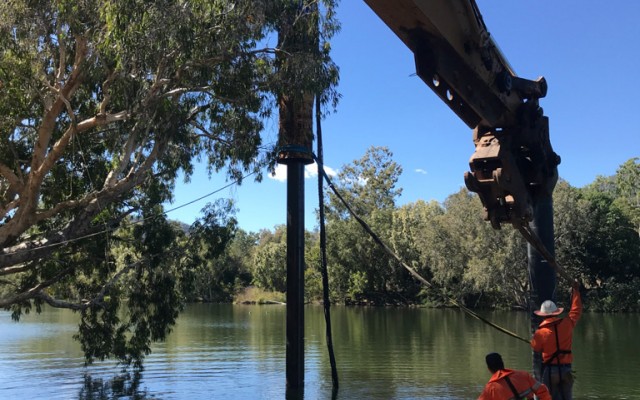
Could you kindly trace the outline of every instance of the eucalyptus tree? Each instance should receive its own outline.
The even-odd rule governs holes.
[[[634,225],[640,237],[640,157],[636,157],[628,160],[619,167],[614,178],[616,185],[617,200],[622,210],[627,214]]]
[[[599,282],[603,283],[612,279],[619,282],[625,282],[638,276],[640,269],[640,240],[633,224],[629,218],[611,193],[599,191],[596,187],[588,186],[582,190],[582,194],[588,203],[589,230],[584,243],[584,267],[586,271],[585,277],[595,285]]]
[[[482,218],[480,202],[478,196],[464,188],[446,198],[443,204],[445,212],[435,219],[430,235],[429,264],[435,283],[439,285],[446,295],[468,305],[510,306],[527,307],[527,299],[528,282],[526,270],[526,248],[517,231],[507,226],[500,230],[495,230]]]
[[[330,61],[328,40],[337,29],[333,0],[318,1],[204,0],[13,0],[0,3],[0,257],[0,307],[12,308],[15,316],[43,303],[82,311],[80,335],[89,359],[114,356],[125,361],[140,361],[148,349],[149,340],[162,339],[175,319],[181,298],[163,295],[174,291],[179,281],[162,274],[181,261],[173,244],[177,236],[163,214],[162,203],[171,200],[177,174],[191,175],[195,160],[205,160],[210,173],[221,173],[233,181],[255,172],[258,179],[265,163],[272,159],[273,145],[261,143],[264,123],[276,108],[275,100],[285,84],[275,61],[292,55],[271,44],[284,9],[318,13],[319,50],[295,67],[306,88],[321,94],[323,103],[336,105],[337,68]],[[115,232],[136,220],[133,238],[136,255],[120,261],[113,256],[113,248],[120,239]],[[120,320],[106,302],[112,293],[148,306]],[[54,285],[71,286],[67,293],[83,293],[82,297],[63,299],[52,296]],[[121,292],[115,289],[131,274],[137,274],[136,284]],[[206,220],[226,226],[229,219],[223,216]],[[147,325],[132,318],[146,318]],[[155,309],[166,311],[163,315],[151,311]]]
[[[305,296],[305,301],[308,302],[321,301],[323,297],[322,266],[321,253],[321,243],[319,230],[305,231],[305,254],[304,258],[305,262],[304,278]]]
[[[235,211],[231,202],[219,200],[215,203],[209,205],[204,211],[208,218],[203,221],[198,221],[191,227],[188,238],[191,245],[188,253],[189,261],[192,266],[188,271],[188,287],[183,287],[183,293],[187,301],[224,302],[231,302],[238,291],[247,286],[251,282],[250,260],[257,238],[256,234],[248,233],[237,227],[237,222],[233,215]]]
[[[250,255],[247,271],[250,271],[251,283],[268,291],[286,292],[287,264],[287,225],[276,225],[273,231],[264,229],[257,234],[252,234],[256,239],[251,249],[245,249]],[[315,231],[305,231],[305,301],[313,301],[322,298],[322,285],[320,273],[320,254],[319,233]]]
[[[589,272],[586,267],[588,260],[588,253],[586,246],[593,229],[590,206],[590,202],[582,195],[582,191],[578,188],[571,186],[567,181],[560,179],[555,187],[553,195],[554,209],[554,225],[555,255],[560,265],[572,276],[579,279],[589,286],[596,285],[589,276]],[[559,280],[560,285],[565,284]]]
[[[379,246],[349,213],[343,204],[333,193],[329,193],[327,206],[328,266],[332,281],[331,286],[339,298],[350,300],[384,298],[396,284],[393,279],[397,267],[386,252]],[[390,239],[396,199],[402,192],[396,185],[403,168],[392,159],[392,153],[387,147],[370,147],[362,158],[342,167],[338,173],[335,185],[345,200],[360,217],[369,224],[373,231],[384,240]]]
[[[443,243],[443,237],[440,217],[444,214],[445,210],[439,203],[433,200],[428,203],[422,200],[401,206],[393,212],[393,222],[390,243],[394,250],[405,263],[411,267],[429,282],[434,278],[431,267],[442,246],[446,247],[450,243]],[[443,299],[437,288],[426,288],[412,277],[406,277],[409,279],[404,284],[406,295],[412,299],[425,301],[441,303]]]
[[[573,276],[579,279],[590,289],[589,304],[592,308],[611,311],[630,310],[637,310],[640,266],[640,238],[637,233],[630,201],[619,188],[620,177],[616,175],[611,177],[598,177],[590,184],[583,188],[574,188],[564,181],[559,181],[554,193],[554,208],[556,255],[559,262]],[[633,166],[633,162],[628,162],[622,165],[619,172]],[[633,177],[632,169],[629,175],[623,174],[625,180]]]
[[[286,292],[287,262],[287,256],[286,225],[278,225],[273,232],[266,230],[260,231],[258,243],[253,253],[252,270],[252,280],[255,285],[261,288],[269,291]]]

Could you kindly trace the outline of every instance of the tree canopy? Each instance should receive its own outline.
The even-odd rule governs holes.
[[[362,158],[342,168],[335,185],[352,208],[393,251],[433,285],[424,289],[398,265],[395,259],[380,249],[332,193],[327,198],[328,261],[332,298],[337,302],[373,304],[419,303],[434,305],[447,305],[449,297],[469,307],[513,308],[528,309],[530,286],[527,264],[526,242],[516,229],[495,230],[482,219],[480,202],[476,195],[464,189],[450,195],[442,203],[418,201],[397,207],[394,198],[400,192],[395,186],[402,169],[392,160],[392,154],[387,148],[370,148]],[[570,275],[584,283],[589,293],[587,309],[608,311],[639,310],[640,238],[636,232],[634,208],[636,159],[622,163],[615,176],[598,178],[584,188],[574,188],[567,182],[560,179],[554,192],[555,250],[558,261]],[[307,287],[316,288],[319,283],[307,282]],[[318,270],[312,265],[307,265],[314,272]]]
[[[148,349],[148,340],[162,338],[172,324],[181,303],[177,289],[182,275],[167,273],[190,263],[179,255],[193,239],[178,240],[183,233],[166,221],[161,204],[171,200],[175,181],[180,171],[189,179],[195,161],[205,160],[210,173],[220,173],[235,181],[256,173],[256,179],[273,158],[274,144],[261,142],[264,123],[272,115],[278,94],[290,89],[290,75],[280,71],[276,61],[297,56],[293,51],[283,52],[277,46],[287,42],[286,34],[270,45],[281,26],[283,15],[295,23],[305,18],[291,19],[291,13],[314,16],[314,27],[317,49],[306,51],[305,62],[296,64],[298,85],[320,95],[324,104],[335,105],[338,73],[330,58],[329,39],[339,27],[334,19],[334,1],[313,2],[272,1],[100,0],[13,0],[0,4],[0,240],[0,306],[13,309],[15,317],[44,302],[81,311],[83,318],[79,335],[89,358],[115,356],[126,361],[140,360]],[[201,229],[197,232],[225,243],[233,232],[232,206],[219,204],[208,211],[201,224],[214,224],[221,229]],[[129,301],[130,314],[122,320],[116,313],[115,294]]]
[[[188,180],[197,161],[205,161],[209,171],[239,182],[253,174],[257,180],[275,158],[275,144],[262,141],[265,122],[288,100],[318,95],[326,110],[337,103],[338,68],[330,60],[330,39],[339,27],[334,14],[337,1],[247,0],[56,0],[9,0],[0,5],[0,307],[12,310],[15,318],[44,304],[76,310],[82,315],[77,336],[89,361],[111,357],[140,367],[152,341],[165,338],[186,300],[229,301],[240,288],[253,284],[269,290],[284,290],[284,230],[251,234],[238,230],[233,203],[220,200],[207,206],[196,223],[188,229],[167,219],[162,205],[171,200],[175,182],[181,172]],[[402,189],[395,186],[402,171],[387,148],[371,147],[364,156],[340,170],[337,185],[349,203],[405,260],[446,294],[468,305],[526,307],[528,284],[524,243],[514,232],[497,232],[481,219],[477,197],[463,189],[442,202],[419,202],[396,207]],[[575,188],[561,181],[555,191],[556,253],[561,264],[583,280],[595,294],[594,308],[605,310],[637,309],[640,265],[639,164],[637,158],[623,163],[614,177],[600,177],[586,188]],[[326,196],[332,299],[370,303],[442,303],[440,295],[424,291],[368,237],[333,195]],[[317,233],[308,233],[306,284],[309,298],[319,291]]]

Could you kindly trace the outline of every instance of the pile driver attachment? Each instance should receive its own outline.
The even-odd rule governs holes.
[[[464,173],[465,186],[471,191],[478,193],[484,207],[484,219],[489,220],[495,229],[499,229],[501,223],[510,223],[515,226],[526,225],[533,220],[534,209],[533,198],[542,193],[551,193],[557,180],[557,166],[560,162],[560,158],[551,148],[548,131],[548,119],[542,115],[541,109],[535,105],[536,110],[530,110],[529,103],[523,103],[522,119],[519,124],[503,128],[494,128],[479,126],[474,129],[473,136],[475,151],[469,161],[470,171]],[[530,104],[538,104],[533,99]],[[529,117],[523,117],[528,113]]]
[[[529,222],[533,215],[530,196],[525,183],[522,179],[516,160],[512,151],[512,137],[502,131],[494,132],[490,131],[479,135],[477,127],[474,133],[476,149],[469,162],[471,172],[465,172],[464,179],[466,187],[471,191],[478,193],[484,208],[484,219],[489,220],[494,228],[499,229],[501,222],[516,220]]]
[[[517,76],[490,35],[474,0],[364,0],[413,52],[417,74],[473,131],[475,150],[469,162],[470,170],[465,175],[465,183],[468,189],[478,193],[484,207],[484,216],[497,230],[504,221],[519,226],[533,219],[532,199],[540,189],[550,194],[557,180],[557,169],[560,159],[553,151],[549,139],[548,118],[544,116],[538,100],[547,94],[546,79],[528,80]]]

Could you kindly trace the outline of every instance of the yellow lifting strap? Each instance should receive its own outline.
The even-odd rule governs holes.
[[[547,249],[540,239],[530,227],[528,223],[523,222],[522,224],[513,224],[520,232],[527,241],[529,243],[540,253],[554,270],[570,284],[571,284],[575,281],[557,262],[552,254]]]

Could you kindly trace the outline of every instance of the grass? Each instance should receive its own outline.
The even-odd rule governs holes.
[[[234,303],[239,304],[283,304],[286,300],[286,296],[284,293],[278,292],[265,291],[265,290],[252,286],[244,289],[235,296]]]

